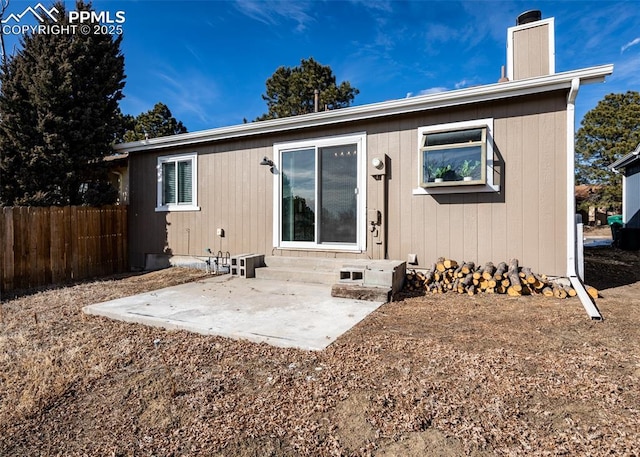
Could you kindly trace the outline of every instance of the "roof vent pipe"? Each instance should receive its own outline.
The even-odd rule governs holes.
[[[530,10],[520,14],[517,18],[516,23],[517,26],[538,21],[542,19],[542,15],[540,10]]]

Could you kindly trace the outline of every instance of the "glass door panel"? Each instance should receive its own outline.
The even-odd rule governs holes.
[[[345,145],[320,148],[319,153],[320,157],[319,214],[319,237],[321,243],[348,243],[355,244],[357,240],[357,144]]]
[[[282,241],[302,241],[315,242],[315,217],[316,209],[315,184],[316,164],[315,149],[301,149],[303,150],[283,151],[281,168],[282,176],[282,207],[281,211],[282,217]]]

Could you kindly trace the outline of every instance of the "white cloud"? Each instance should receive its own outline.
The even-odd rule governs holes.
[[[268,25],[278,25],[281,19],[286,19],[291,20],[297,23],[295,30],[302,33],[306,29],[309,22],[315,20],[307,12],[312,5],[306,2],[299,1],[293,2],[287,2],[268,0],[264,1],[258,0],[237,0],[234,5],[240,12],[251,18]]]
[[[640,37],[638,37],[622,46],[621,49],[621,53],[622,53],[629,48],[638,44],[640,44]]]
[[[615,82],[624,82],[627,87],[623,90],[631,89],[639,83],[640,79],[640,74],[637,69],[640,68],[640,54],[636,54],[631,57],[615,63],[614,71],[611,80]]]
[[[446,87],[440,86],[429,88],[419,91],[418,95],[426,95],[438,93],[447,91],[450,90]]]
[[[162,94],[158,98],[169,106],[176,119],[195,118],[203,124],[212,125],[211,110],[218,97],[215,83],[210,76],[201,73],[197,71],[179,72],[172,69],[165,69],[165,71],[157,71],[154,76],[162,82],[158,85]]]
[[[384,12],[384,13],[388,13],[393,11],[392,0],[377,0],[373,1],[369,0],[351,0],[351,3],[361,6],[367,9]]]

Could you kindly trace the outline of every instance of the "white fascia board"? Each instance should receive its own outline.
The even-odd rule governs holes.
[[[639,143],[634,151],[628,154],[627,154],[610,165],[609,166],[610,169],[617,172],[621,171],[622,168],[624,168],[637,159],[640,153],[640,145]]]
[[[546,76],[481,86],[383,102],[303,115],[218,128],[127,143],[116,144],[113,148],[116,152],[136,152],[190,146],[198,144],[238,138],[335,124],[436,109],[508,98],[570,88],[572,79],[579,78],[582,84],[601,82],[613,72],[613,65],[604,65]]]

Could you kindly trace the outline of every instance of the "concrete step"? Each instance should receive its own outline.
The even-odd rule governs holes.
[[[404,262],[385,260],[331,258],[315,257],[264,256],[264,267],[255,269],[255,278],[284,281],[291,281],[331,285],[336,296],[340,296],[377,301],[383,301],[402,288],[406,266]]]
[[[327,270],[316,270],[288,267],[281,267],[270,266],[255,269],[255,278],[264,279],[286,281],[292,281],[308,283],[323,284],[331,285],[339,281],[339,271]]]
[[[296,257],[274,256],[265,256],[265,264],[267,267],[288,268],[295,270],[330,271],[339,272],[344,265],[362,265],[362,268],[372,261],[364,259],[353,259],[314,257]]]
[[[259,268],[254,271],[257,278],[267,279],[288,280],[331,285],[340,281],[341,274],[340,273],[344,266],[348,265],[363,269],[371,261],[364,259],[357,259],[353,260],[340,258],[304,257],[265,256],[264,262],[267,268]]]

